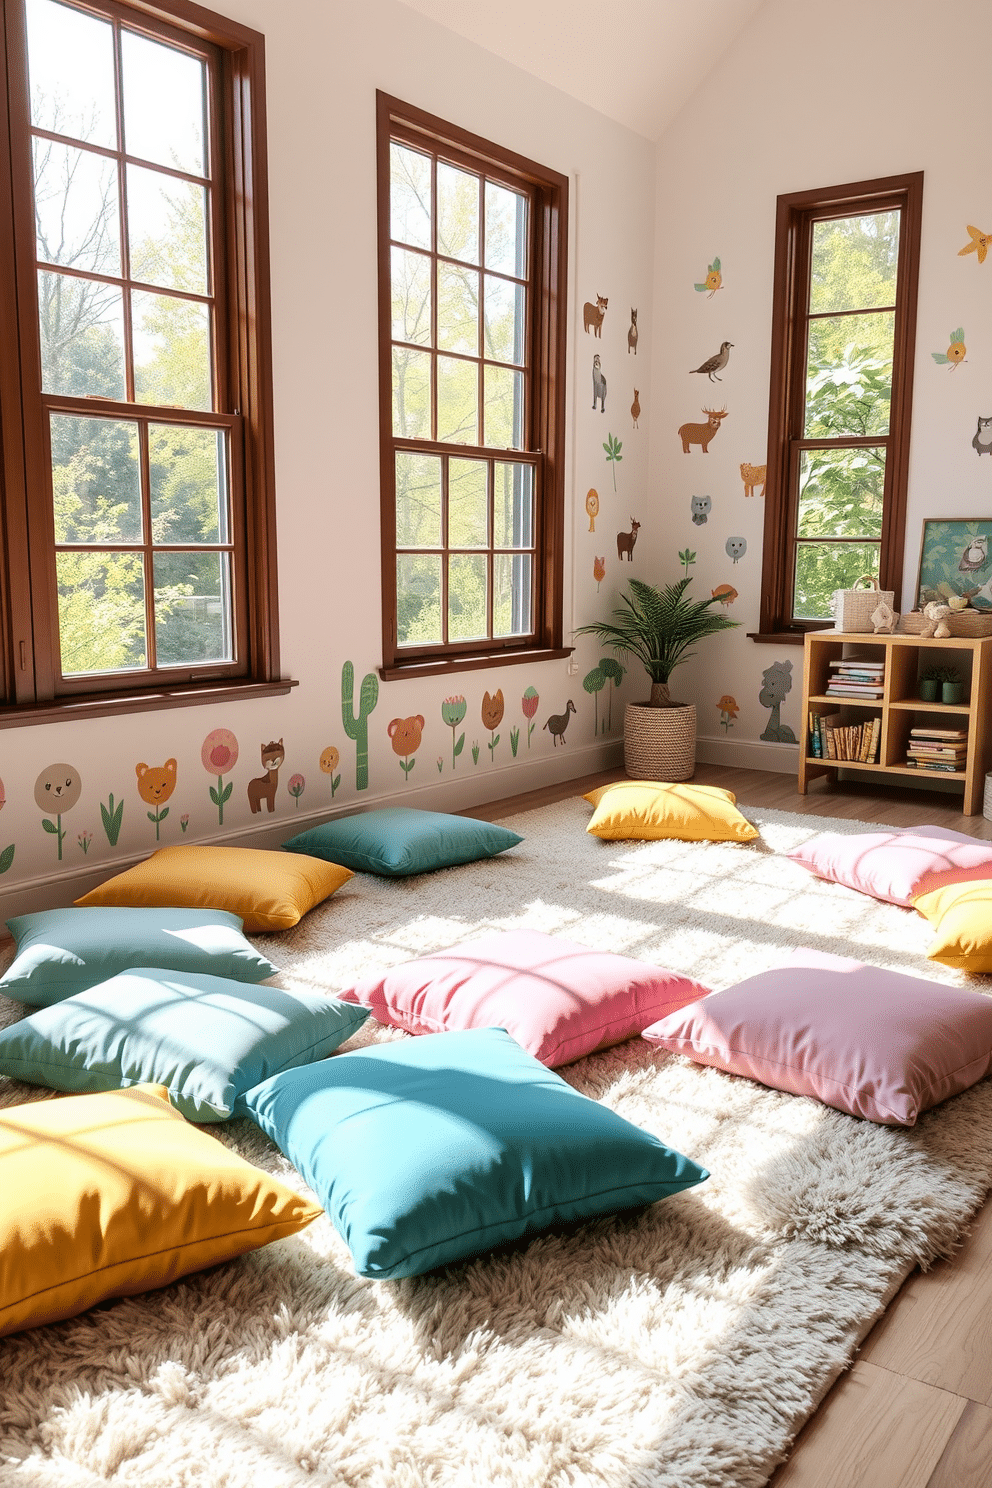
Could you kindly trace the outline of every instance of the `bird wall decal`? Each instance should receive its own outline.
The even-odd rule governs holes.
[[[719,352],[710,357],[695,369],[690,369],[690,373],[706,374],[710,380],[723,381],[715,375],[726,366],[729,359],[729,353],[734,344],[725,340],[721,345]]]

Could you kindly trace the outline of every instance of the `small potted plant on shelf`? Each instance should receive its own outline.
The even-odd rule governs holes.
[[[712,610],[721,601],[718,595],[696,602],[685,595],[691,576],[664,586],[655,586],[636,579],[629,579],[630,595],[621,595],[621,606],[613,611],[612,619],[577,627],[575,635],[590,634],[622,656],[640,660],[651,681],[650,700],[626,706],[624,725],[625,769],[631,778],[671,781],[687,780],[694,774],[696,729],[695,705],[677,703],[670,698],[668,683],[672,670],[693,654],[688,648],[706,637],[739,624]]]
[[[919,678],[919,696],[922,701],[933,702],[937,700],[941,690],[944,668],[936,665],[932,665],[923,669]]]
[[[959,704],[964,701],[965,683],[959,671],[953,667],[940,667],[941,701],[946,704]]]

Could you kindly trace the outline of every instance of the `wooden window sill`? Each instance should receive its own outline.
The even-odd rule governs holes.
[[[503,651],[487,654],[468,654],[433,660],[423,658],[381,666],[377,669],[381,679],[388,681],[406,678],[453,674],[464,671],[513,665],[520,665],[565,658],[572,654],[573,647],[535,648],[518,651]]]
[[[298,683],[291,679],[279,679],[271,682],[218,682],[106,694],[79,695],[37,703],[0,707],[0,728],[34,725],[90,717],[103,717],[133,712],[222,703],[288,694]]]
[[[806,631],[779,631],[777,632],[768,632],[746,633],[748,638],[758,644],[791,645],[804,646]],[[820,633],[815,630],[811,633]]]

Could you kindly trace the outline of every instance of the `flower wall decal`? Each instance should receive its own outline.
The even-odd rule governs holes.
[[[452,769],[454,770],[457,756],[462,752],[465,742],[465,735],[463,731],[456,739],[456,731],[467,714],[467,703],[464,695],[454,695],[444,699],[441,705],[441,714],[443,722],[452,729]]]
[[[490,731],[490,740],[488,744],[492,760],[494,761],[494,750],[500,739],[500,735],[495,732],[504,716],[504,698],[501,688],[493,695],[486,691],[483,698],[481,715],[484,726]]]
[[[233,790],[233,781],[224,786],[223,776],[232,769],[237,762],[239,753],[238,741],[232,731],[218,727],[206,736],[201,749],[201,760],[208,773],[217,775],[217,787],[210,787],[210,799],[217,806],[219,825],[223,825],[223,809]]]

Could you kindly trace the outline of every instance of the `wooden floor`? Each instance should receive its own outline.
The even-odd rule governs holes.
[[[915,1270],[863,1344],[851,1370],[841,1376],[798,1437],[788,1460],[774,1475],[768,1488],[992,1488],[992,1204],[985,1202],[962,1249],[952,1261],[939,1263],[925,1274]],[[864,820],[895,826],[936,824],[992,840],[992,821],[961,815],[959,796],[891,788],[876,797],[867,786],[814,783],[806,797],[799,796],[793,776],[698,764],[694,781],[733,789],[742,805]],[[571,796],[623,776],[616,770],[532,792],[465,813],[493,819]]]

